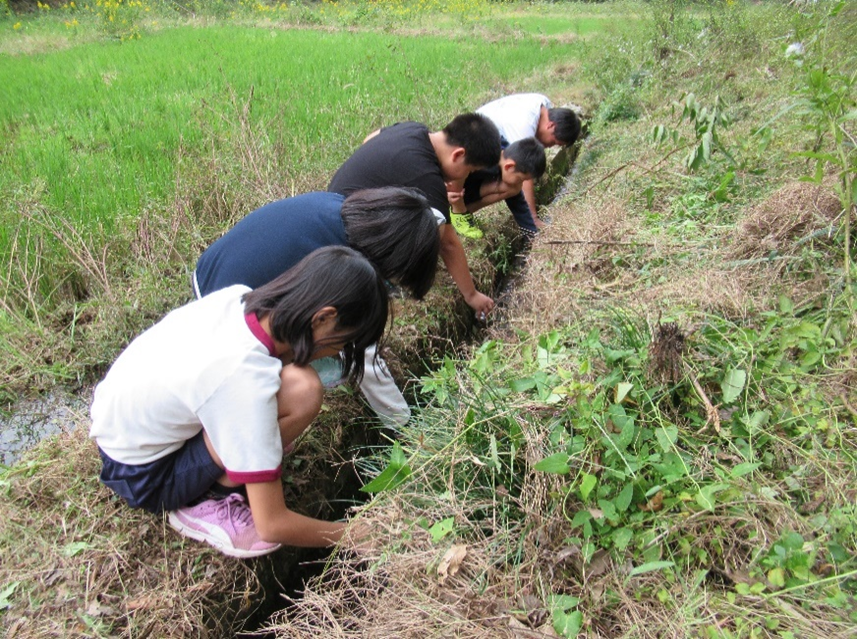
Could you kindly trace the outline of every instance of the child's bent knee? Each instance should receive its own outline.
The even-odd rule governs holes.
[[[318,375],[311,366],[302,367],[293,365],[288,365],[283,367],[281,375],[281,384],[279,398],[294,408],[298,406],[304,406],[305,410],[319,412],[324,390],[323,385]]]

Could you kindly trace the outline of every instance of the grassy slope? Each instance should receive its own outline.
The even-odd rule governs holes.
[[[598,87],[598,108],[570,192],[550,207],[554,225],[535,242],[503,321],[466,360],[441,367],[424,380],[422,398],[429,406],[402,442],[411,478],[364,509],[383,539],[367,564],[336,563],[297,608],[272,625],[282,636],[521,637],[586,635],[592,637],[852,637],[857,619],[857,517],[855,493],[857,435],[854,296],[843,275],[842,203],[835,193],[836,167],[827,163],[822,186],[798,181],[815,167],[795,152],[837,149],[831,135],[819,138],[814,115],[791,107],[807,94],[807,72],[827,64],[829,97],[843,99],[843,113],[854,109],[854,59],[845,43],[854,37],[857,17],[851,8],[818,32],[819,20],[832,5],[804,16],[780,7],[734,7],[675,22],[661,40],[625,39],[595,45],[580,78]],[[723,148],[693,172],[683,164],[695,140],[692,126],[680,117],[687,91],[710,110],[719,94],[732,121],[718,131]],[[797,37],[816,44],[801,67],[782,55],[787,43]],[[656,146],[650,135],[655,124],[679,131],[680,139]],[[843,120],[845,148],[855,135],[851,121]]]

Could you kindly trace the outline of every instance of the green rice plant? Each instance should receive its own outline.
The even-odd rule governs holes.
[[[5,132],[0,160],[0,188],[7,196],[0,207],[0,260],[14,266],[6,271],[0,294],[9,308],[39,322],[76,306],[108,299],[112,308],[125,306],[111,295],[147,288],[152,273],[165,273],[182,288],[168,294],[173,298],[185,293],[185,275],[202,249],[242,215],[274,198],[325,188],[330,175],[372,129],[404,119],[421,120],[435,129],[484,99],[468,78],[528,72],[568,50],[565,46],[546,48],[534,40],[521,40],[488,55],[490,42],[433,37],[405,38],[376,33],[343,34],[297,30],[284,31],[228,26],[164,28],[132,42],[78,40],[73,47],[36,56],[14,55],[0,69],[0,80],[7,89],[0,97],[0,127]],[[83,34],[96,17],[85,9],[69,7],[38,18],[33,24],[46,30],[66,27],[60,22],[74,15]],[[453,57],[461,72],[450,76],[445,69]],[[82,265],[83,246],[90,254]]]

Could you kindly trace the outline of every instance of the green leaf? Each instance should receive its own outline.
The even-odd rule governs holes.
[[[391,454],[390,464],[376,477],[370,482],[360,489],[363,492],[374,494],[395,488],[405,481],[412,474],[403,451],[399,443],[395,441]]]
[[[711,155],[712,133],[711,131],[707,131],[702,137],[702,151],[703,159],[707,161],[709,160]]]
[[[65,545],[62,550],[62,554],[67,557],[73,557],[85,550],[89,549],[92,546],[87,542],[79,541],[81,542],[71,542]]]
[[[535,464],[534,469],[541,472],[545,472],[555,474],[569,474],[570,468],[568,464],[569,458],[568,453],[560,452],[543,459]]]
[[[615,522],[620,518],[614,502],[603,499],[599,499],[597,502],[599,508],[602,512],[605,518],[611,522]]]
[[[495,435],[491,433],[490,441],[490,445],[491,461],[494,469],[499,470],[501,466],[499,458],[497,443]]]
[[[780,311],[785,314],[791,315],[794,310],[794,305],[791,299],[784,295],[779,295],[778,299]]]
[[[580,488],[579,488],[581,499],[585,502],[597,483],[597,477],[583,472]]]
[[[707,485],[701,488],[697,494],[695,499],[700,506],[706,510],[713,511],[716,502],[715,495],[729,486],[725,485],[727,484],[716,483]]]
[[[730,475],[734,478],[737,478],[752,472],[762,465],[760,462],[745,462],[737,465],[730,471]]]
[[[751,435],[756,433],[759,430],[766,425],[770,417],[770,412],[766,410],[762,410],[760,411],[755,411],[746,422],[747,429]]]
[[[429,528],[433,543],[434,542],[438,542],[448,535],[453,530],[454,524],[454,517],[450,517],[437,522]]]
[[[567,611],[579,605],[580,599],[576,597],[568,595],[560,595],[552,594],[550,598],[550,608],[553,610]]]
[[[619,552],[623,552],[627,548],[633,537],[633,531],[625,527],[614,530],[612,537],[614,546]]]
[[[631,503],[634,490],[632,485],[634,484],[628,483],[613,501],[614,504],[619,512],[626,512]]]
[[[615,404],[621,404],[628,394],[633,388],[633,384],[625,382],[618,384],[616,388],[615,399]]]
[[[672,450],[673,446],[677,439],[678,435],[678,427],[673,425],[655,429],[655,435],[661,448],[664,452],[668,452]]]
[[[779,567],[770,570],[767,574],[767,578],[769,582],[773,585],[778,588],[783,588],[785,585],[785,573],[783,569]]]
[[[16,581],[11,583],[1,590],[0,591],[0,610],[10,608],[12,604],[11,598],[20,583],[21,582]]]
[[[654,561],[645,563],[635,567],[630,571],[629,576],[631,577],[650,572],[652,572],[669,568],[676,564],[672,561],[665,561]]]
[[[532,389],[536,387],[536,381],[531,377],[527,378],[512,380],[508,384],[510,389],[515,392],[524,392]]]
[[[559,635],[568,639],[572,639],[576,638],[582,626],[583,619],[581,611],[575,611],[568,613],[554,608],[553,615],[553,628]]]
[[[747,377],[747,373],[742,369],[731,369],[721,383],[721,388],[723,396],[723,404],[730,404],[741,395],[745,385]]]

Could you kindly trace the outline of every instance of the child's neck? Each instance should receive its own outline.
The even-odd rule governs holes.
[[[288,343],[277,341],[274,337],[271,329],[269,315],[259,318],[259,324],[262,329],[273,341],[275,348],[275,355],[286,364],[292,363],[293,358],[293,353],[291,347]]]

